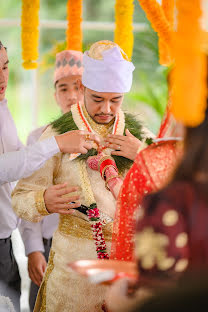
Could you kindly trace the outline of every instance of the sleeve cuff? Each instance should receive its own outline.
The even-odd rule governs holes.
[[[44,196],[45,188],[44,190],[38,191],[35,196],[35,204],[36,208],[40,215],[41,214],[42,216],[46,216],[51,214],[47,211],[45,204],[43,194]]]
[[[44,253],[45,249],[44,248],[44,246],[41,238],[41,242],[40,239],[32,239],[34,240],[30,240],[27,244],[27,242],[25,242],[25,252],[26,256],[27,256],[33,252],[35,252],[39,251],[43,253]]]
[[[59,146],[58,145],[54,136],[53,137],[46,139],[42,141],[38,142],[40,144],[43,154],[43,155],[47,155],[47,158],[49,158],[56,154],[60,152]]]

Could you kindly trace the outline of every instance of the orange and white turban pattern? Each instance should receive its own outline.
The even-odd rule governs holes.
[[[54,75],[54,84],[59,80],[62,78],[73,75],[78,75],[82,76],[83,72],[83,53],[79,51],[71,50],[65,50],[61,52],[56,54],[56,61]]]

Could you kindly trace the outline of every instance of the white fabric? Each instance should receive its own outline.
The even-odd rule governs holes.
[[[9,297],[1,296],[0,294],[0,312],[15,312],[14,306],[13,305]]]
[[[97,60],[92,58],[88,56],[88,51],[85,52],[83,58],[84,70],[82,78],[82,82],[84,86],[92,90],[99,92],[103,92],[124,93],[129,92],[132,84],[132,74],[135,68],[132,62],[124,60],[122,55],[118,47],[113,48],[102,52],[103,60]]]
[[[33,252],[38,251],[44,252],[45,251],[43,242],[43,238],[50,239],[52,238],[53,234],[57,228],[58,227],[59,219],[59,214],[52,214],[48,216],[45,216],[43,220],[41,222],[37,223],[33,223],[28,221],[22,220],[21,221],[19,228],[23,242],[24,242],[26,256]]]
[[[9,182],[15,181],[21,178],[29,176],[35,171],[39,169],[45,162],[47,160],[55,154],[59,152],[58,146],[54,137],[41,142],[39,142],[34,145],[24,149],[18,137],[15,125],[7,106],[7,100],[0,101],[0,175],[0,239],[9,237],[14,229],[16,229],[19,223],[19,219],[14,212],[11,206],[11,200],[12,184]],[[18,151],[21,147],[22,149]]]
[[[22,239],[24,243],[25,251],[26,256],[27,256],[31,253],[37,251],[44,252],[45,250],[43,242],[43,238],[49,239],[52,238],[53,234],[57,228],[58,227],[59,219],[59,214],[52,214],[48,216],[45,216],[43,220],[41,222],[37,223],[30,222],[28,221],[22,220],[19,226],[19,230],[21,234]],[[34,144],[40,137],[44,131],[47,127],[47,125],[46,125],[32,131],[29,135],[27,139],[27,145],[32,144]]]

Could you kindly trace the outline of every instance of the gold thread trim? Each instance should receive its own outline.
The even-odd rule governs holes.
[[[49,260],[47,265],[47,269],[45,273],[43,281],[38,292],[38,293],[34,309],[34,312],[46,312],[46,288],[48,281],[50,275],[54,268],[54,259],[55,253],[51,248],[50,253]]]
[[[92,240],[93,240],[93,236],[91,227],[89,222],[75,216],[71,215],[60,215],[60,220],[58,228],[61,234],[66,235],[70,235],[74,237],[87,239]],[[111,222],[103,226],[102,226],[104,237],[105,237],[105,241],[111,241],[112,239],[112,234],[113,222]]]
[[[36,192],[35,197],[35,206],[38,212],[43,216],[51,215],[50,214],[47,210],[45,205],[44,198],[45,188],[44,190],[43,190]]]

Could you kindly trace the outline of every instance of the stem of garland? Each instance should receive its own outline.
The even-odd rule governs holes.
[[[206,56],[202,51],[203,32],[201,26],[201,19],[202,15],[201,0],[177,0],[176,5],[177,5],[178,17],[177,31],[175,35],[173,44],[175,61],[176,63],[172,77],[173,95],[172,97],[173,101],[171,110],[176,119],[186,125],[192,127],[199,125],[203,120],[205,115],[207,91],[206,79],[207,73],[207,67]]]
[[[24,61],[22,65],[26,69],[33,69],[37,68],[38,51],[39,29],[38,30],[39,22],[39,16],[40,0],[22,0],[22,6],[21,25],[22,31],[21,35],[22,47],[22,57]]]
[[[81,26],[82,20],[82,0],[68,0],[67,5],[67,18],[68,24],[66,32],[67,49],[69,50],[73,50],[82,51],[82,30]]]
[[[133,6],[134,1],[132,0],[116,0],[115,9],[115,21],[116,25],[115,32],[115,41],[124,51],[128,56],[130,60],[132,56],[134,39],[133,32],[133,20],[134,4]]]

